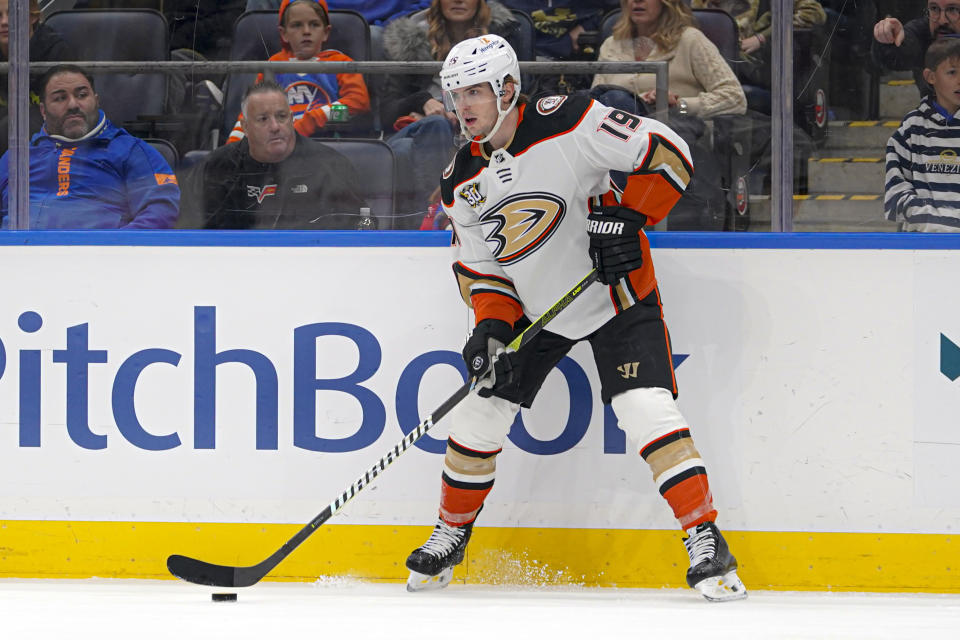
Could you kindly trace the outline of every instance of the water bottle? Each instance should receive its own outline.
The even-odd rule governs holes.
[[[378,226],[375,218],[371,216],[369,207],[360,207],[360,219],[356,227],[357,230],[376,230]]]

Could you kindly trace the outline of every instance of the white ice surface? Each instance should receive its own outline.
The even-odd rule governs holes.
[[[94,580],[0,580],[0,637],[5,640],[40,639],[100,640],[117,638],[193,640],[214,638],[279,640],[418,639],[546,640],[628,638],[676,638],[686,640],[800,638],[928,639],[960,637],[960,595],[818,593],[753,591],[747,600],[712,605],[690,590],[667,590],[578,588],[524,588],[453,585],[439,592],[407,594],[402,584],[372,584],[333,579],[316,583],[266,583],[238,591],[237,603],[211,602],[210,593],[226,591],[171,581]]]

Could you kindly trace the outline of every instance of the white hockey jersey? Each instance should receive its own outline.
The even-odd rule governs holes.
[[[535,320],[591,270],[586,227],[591,197],[602,196],[604,204],[625,206],[644,214],[652,225],[664,217],[681,196],[693,173],[688,146],[675,132],[657,121],[606,107],[584,96],[552,96],[521,106],[519,126],[509,145],[488,155],[477,142],[464,145],[444,172],[441,188],[443,207],[453,223],[454,269],[463,298],[475,311],[476,321],[494,317],[512,324],[524,314]],[[647,237],[641,230],[638,239],[645,252],[644,265],[612,287],[593,286],[550,323],[550,331],[572,339],[582,338],[652,291],[656,283]],[[624,190],[611,190],[610,169],[628,173]]]

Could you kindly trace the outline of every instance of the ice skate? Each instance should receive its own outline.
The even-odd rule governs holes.
[[[701,593],[707,600],[715,602],[741,599],[747,596],[746,589],[736,572],[737,564],[735,557],[730,553],[727,543],[714,523],[709,521],[687,530],[688,537],[683,540],[690,559],[690,565],[686,578],[688,585]]]
[[[446,587],[451,581],[454,567],[464,560],[466,545],[471,537],[473,522],[458,527],[449,525],[439,518],[428,541],[411,553],[406,560],[406,566],[411,572],[407,582],[407,590],[411,592],[440,589]]]

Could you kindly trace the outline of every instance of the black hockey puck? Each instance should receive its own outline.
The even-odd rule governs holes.
[[[211,597],[213,602],[236,602],[238,597],[236,593],[213,593]]]

